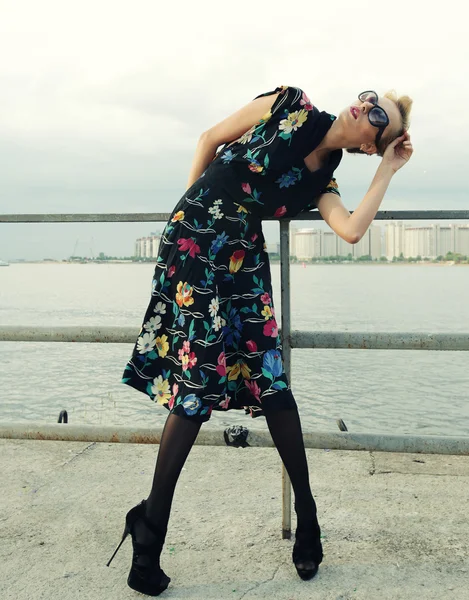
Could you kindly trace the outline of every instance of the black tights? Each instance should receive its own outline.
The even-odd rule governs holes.
[[[151,491],[146,502],[146,517],[166,533],[175,488],[181,471],[200,430],[201,424],[174,414],[169,414],[162,432]],[[145,544],[153,542],[154,536],[144,526],[140,520],[137,524],[137,535],[141,543]]]
[[[162,530],[166,531],[169,519],[174,492],[181,471],[200,430],[201,424],[171,413],[166,420],[159,448],[151,492],[146,503],[146,516]],[[270,433],[290,478],[295,496],[295,506],[298,524],[306,524],[316,520],[316,509],[309,482],[308,468],[299,416],[297,409],[284,409],[265,414]],[[151,543],[152,534],[140,524],[141,532],[137,534],[143,543]]]
[[[299,414],[297,409],[276,410],[271,413],[265,412],[268,427],[276,447],[291,481],[295,498],[295,510],[297,514],[297,522],[303,526],[315,521],[316,517],[316,505],[310,488],[308,467]]]

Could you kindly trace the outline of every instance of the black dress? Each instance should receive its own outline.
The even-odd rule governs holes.
[[[233,143],[224,146],[202,175],[184,194],[174,209],[163,233],[153,279],[151,298],[131,357],[124,371],[122,382],[142,392],[172,412],[199,422],[208,421],[213,410],[243,409],[253,417],[264,415],[263,406],[271,410],[297,407],[283,368],[281,346],[272,298],[271,274],[261,224],[263,216],[292,217],[303,211],[314,208],[319,194],[326,192],[338,193],[337,185],[332,176],[342,157],[342,150],[331,152],[328,165],[313,173],[308,170],[303,160],[321,141],[336,117],[313,106],[303,91],[297,87],[283,86],[260,96],[279,93],[269,112],[254,126]]]

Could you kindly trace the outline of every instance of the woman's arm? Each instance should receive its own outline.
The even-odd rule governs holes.
[[[208,140],[204,132],[200,137],[198,141],[189,175],[186,189],[189,189],[197,179],[201,176],[215,156],[216,150],[218,146]]]
[[[319,211],[324,220],[334,232],[347,242],[353,244],[357,243],[365,234],[376,215],[392,177],[393,173],[389,168],[381,164],[378,168],[368,191],[355,211],[351,214],[343,204],[339,196],[333,193],[322,194],[319,199],[317,205]]]
[[[279,93],[268,95],[257,98],[209,129],[202,133],[199,139],[195,153],[188,180],[187,189],[201,176],[215,156],[217,148],[223,144],[237,139],[252,127],[257,124],[273,105]]]
[[[332,193],[327,193],[320,196],[317,206],[322,217],[335,233],[349,243],[355,244],[362,238],[375,218],[393,175],[400,168],[408,161],[413,151],[409,134],[406,133],[389,145],[378,168],[369,188],[362,201],[354,212],[350,214],[343,204],[339,196]]]

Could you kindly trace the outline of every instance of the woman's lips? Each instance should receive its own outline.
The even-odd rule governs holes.
[[[351,112],[353,117],[356,119],[358,118],[359,110],[357,107],[353,106],[350,107],[350,112]]]

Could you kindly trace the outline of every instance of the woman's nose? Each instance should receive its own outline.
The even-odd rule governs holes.
[[[362,103],[362,111],[366,114],[370,111],[373,106],[374,105],[370,102],[366,101]]]

